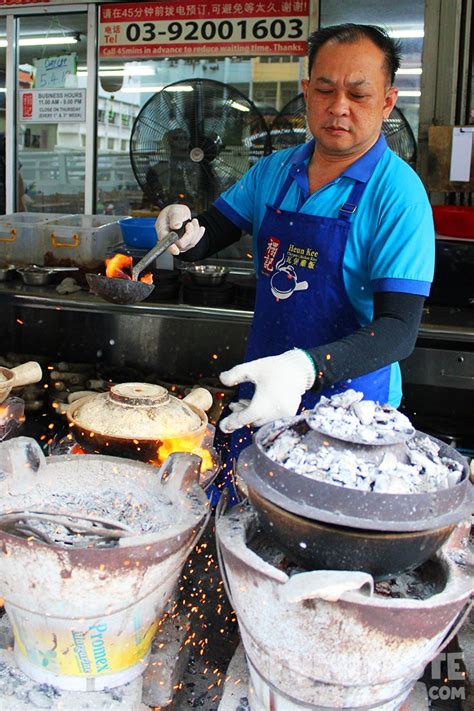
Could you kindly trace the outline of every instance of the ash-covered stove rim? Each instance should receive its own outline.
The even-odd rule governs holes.
[[[253,443],[242,452],[237,463],[237,471],[245,483],[263,497],[280,507],[305,518],[344,527],[391,532],[425,531],[457,524],[472,515],[474,497],[474,488],[469,479],[469,466],[467,460],[458,452],[441,441],[425,433],[418,432],[414,435],[427,437],[440,447],[441,452],[448,450],[448,456],[462,463],[463,469],[461,480],[453,487],[433,492],[424,492],[416,494],[392,494],[360,490],[334,485],[301,475],[271,460],[264,451],[261,442],[267,431],[268,426],[264,426],[253,436]],[[295,481],[298,487],[295,491]]]
[[[258,515],[255,509],[248,504],[234,506],[229,512],[216,514],[216,537],[218,548],[222,547],[225,552],[225,557],[220,550],[220,557],[234,562],[240,569],[243,564],[254,571],[258,575],[270,578],[273,583],[283,587],[295,576],[289,576],[283,571],[266,561],[248,547],[247,542],[249,535],[248,531],[250,527],[258,528]],[[425,600],[410,598],[395,598],[378,595],[368,595],[360,589],[343,592],[337,601],[384,609],[393,608],[407,610],[443,607],[462,598],[467,602],[474,594],[474,576],[472,570],[468,570],[448,554],[440,550],[431,560],[437,560],[446,576],[444,589]],[[229,582],[224,568],[223,573],[228,588]],[[349,576],[359,574],[352,571],[346,571]],[[296,576],[310,574],[312,570],[305,573],[297,573]],[[329,571],[313,571],[320,573]]]
[[[134,556],[148,557],[149,553],[142,554],[143,550],[152,551],[154,557],[160,557],[158,549],[175,547],[174,542],[180,542],[191,532],[198,528],[204,519],[208,518],[210,511],[210,502],[204,491],[197,482],[190,485],[185,489],[177,488],[167,489],[167,483],[161,483],[161,469],[139,461],[104,455],[68,455],[47,456],[44,461],[47,477],[55,467],[63,468],[69,464],[80,469],[91,466],[103,470],[110,469],[114,479],[117,477],[135,487],[145,496],[154,497],[153,489],[157,489],[155,504],[173,507],[176,517],[171,524],[155,531],[145,532],[136,531],[134,535],[121,540],[119,545],[110,548],[93,546],[89,548],[71,547],[30,540],[0,529],[0,542],[22,547],[40,546],[43,551],[61,557],[68,557],[76,564],[89,566],[94,564],[94,559],[127,558],[133,550]],[[4,506],[4,499],[0,497],[0,513],[7,513],[12,507],[13,502],[9,501],[8,506]]]

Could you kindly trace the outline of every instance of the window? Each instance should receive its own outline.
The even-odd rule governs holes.
[[[16,210],[27,210],[33,212],[84,213],[85,173],[85,122],[78,123],[77,116],[68,117],[66,111],[59,122],[34,120],[28,110],[29,95],[34,104],[40,100],[49,101],[53,90],[82,88],[76,67],[86,62],[87,46],[87,17],[85,13],[46,13],[39,15],[22,15],[19,20],[19,39],[18,74],[19,106],[17,130],[18,134],[18,149],[17,162],[20,167]],[[24,45],[20,40],[55,36],[60,44],[49,45],[39,44]],[[79,101],[85,102],[85,91],[82,91]],[[26,96],[24,110],[21,96]],[[23,89],[28,91],[22,94]]]
[[[399,90],[397,105],[407,119],[415,135],[418,133],[419,107],[421,88],[422,56],[425,0],[399,0],[395,3],[391,0],[379,0],[375,3],[362,3],[357,0],[321,0],[320,9],[320,23],[322,27],[349,22],[380,25],[395,37],[400,37],[402,48],[403,58],[400,70],[396,77],[395,83]],[[407,31],[417,36],[406,38]]]

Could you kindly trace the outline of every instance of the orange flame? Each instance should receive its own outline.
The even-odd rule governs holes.
[[[215,463],[209,450],[197,446],[193,447],[188,438],[187,439],[171,438],[166,440],[159,448],[157,452],[157,455],[160,462],[164,462],[167,456],[175,452],[189,452],[197,455],[202,459],[201,468],[201,473],[202,473],[214,467]]]
[[[120,253],[116,253],[112,258],[105,260],[106,268],[106,276],[109,278],[117,278],[129,280],[133,280],[132,271],[133,260],[131,256],[124,255]],[[140,281],[150,284],[154,283],[152,273],[148,273],[140,278]]]
[[[131,280],[132,276],[131,271],[133,262],[132,257],[118,253],[111,258],[105,260],[106,268],[106,276],[110,278],[118,278]]]

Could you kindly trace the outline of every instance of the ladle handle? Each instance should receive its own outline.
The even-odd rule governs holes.
[[[31,361],[11,369],[11,372],[14,373],[14,379],[12,385],[13,387],[17,387],[38,382],[42,379],[42,370],[40,364],[34,361]]]
[[[186,220],[177,230],[169,232],[163,240],[159,240],[155,246],[132,268],[132,280],[137,280],[140,274],[151,262],[162,254],[179,239],[183,236],[187,225],[192,220]]]

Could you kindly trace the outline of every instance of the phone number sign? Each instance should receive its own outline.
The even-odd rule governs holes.
[[[171,57],[287,54],[306,55],[309,20],[309,0],[275,0],[271,2],[216,3],[208,2],[199,4],[185,1],[166,4],[160,2],[127,3],[102,5],[100,11],[100,56],[104,58],[117,57],[135,59],[151,58],[160,56]]]

